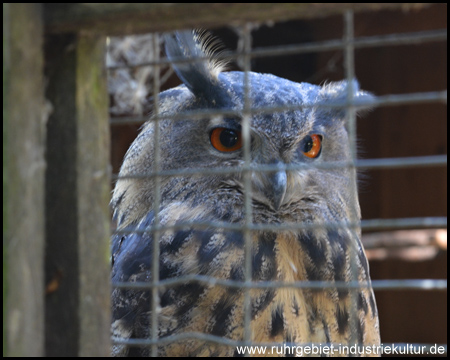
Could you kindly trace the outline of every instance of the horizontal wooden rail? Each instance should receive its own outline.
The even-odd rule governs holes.
[[[45,31],[55,33],[86,31],[112,35],[121,35],[173,30],[179,28],[196,28],[200,26],[204,28],[215,28],[220,26],[241,24],[245,22],[268,23],[298,19],[314,18],[340,14],[352,9],[354,12],[398,9],[407,10],[421,8],[431,5],[427,3],[285,3],[155,3],[74,3],[60,4],[46,4],[44,8]]]

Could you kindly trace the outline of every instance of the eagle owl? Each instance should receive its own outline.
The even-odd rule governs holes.
[[[292,82],[272,75],[249,72],[247,78],[250,103],[252,109],[287,106],[274,112],[253,112],[250,118],[250,150],[252,166],[273,165],[280,167],[274,172],[251,171],[251,223],[274,225],[272,230],[251,230],[252,282],[271,281],[300,282],[310,281],[347,282],[354,280],[370,283],[368,264],[360,239],[360,229],[312,226],[316,224],[349,222],[353,214],[359,215],[354,169],[341,167],[321,167],[316,164],[351,160],[344,108],[326,104],[346,101],[348,90],[347,82],[330,83],[322,86]],[[245,278],[245,238],[242,230],[213,227],[173,227],[178,224],[219,222],[240,225],[245,224],[245,198],[243,164],[242,114],[244,106],[244,73],[236,71],[224,72],[222,64],[211,57],[211,39],[194,31],[173,33],[164,40],[168,59],[208,57],[206,61],[174,63],[173,68],[184,84],[159,94],[159,112],[164,118],[159,121],[160,171],[179,170],[177,176],[160,176],[159,223],[173,228],[159,231],[159,280],[194,275],[242,282]],[[250,329],[252,342],[303,344],[349,344],[352,340],[364,345],[378,345],[380,341],[377,310],[372,288],[363,287],[354,291],[341,287],[321,288],[250,288]],[[151,282],[153,234],[150,230],[154,221],[154,177],[132,176],[151,173],[154,168],[154,122],[149,120],[126,154],[111,202],[120,232],[112,237],[112,282]],[[190,282],[159,288],[158,338],[184,333],[202,333],[235,340],[244,339],[244,289],[197,282]],[[124,339],[150,339],[151,290],[115,288],[112,293],[113,312],[112,335]],[[184,339],[159,346],[158,354],[168,356],[204,356],[239,355],[237,348],[196,339]],[[115,344],[112,355],[149,355],[149,348]],[[230,115],[206,115],[200,119],[180,118],[180,114],[200,110],[226,110]],[[229,173],[183,174],[183,169],[207,169],[211,168],[231,169]],[[355,80],[352,85],[354,102],[371,99],[371,95],[360,90]],[[280,165],[302,165],[291,171]],[[306,224],[311,226],[289,228],[289,224]]]

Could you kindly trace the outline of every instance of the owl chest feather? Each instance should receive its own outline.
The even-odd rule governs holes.
[[[341,343],[348,342],[349,336],[348,314],[349,300],[348,294],[340,294],[336,288],[318,290],[283,287],[282,288],[250,289],[251,305],[251,324],[252,340],[256,342],[299,343]],[[307,235],[288,232],[280,233],[264,232],[253,235],[252,278],[254,282],[269,281],[295,282],[313,280],[331,280],[332,260],[326,261],[327,255],[319,255],[318,250],[304,250],[314,243]],[[177,321],[172,322],[175,332],[200,332],[242,341],[244,330],[244,293],[242,289],[230,288],[216,286],[193,286],[190,293],[177,297],[178,302],[165,309],[166,319],[177,317]],[[186,252],[185,256],[181,250],[178,254],[186,265],[185,271],[196,272],[222,279],[244,281],[244,255],[242,233],[228,233],[210,234],[200,233],[196,235],[189,235],[189,241],[182,247]],[[166,348],[167,354],[175,355],[183,353],[202,355],[233,354],[232,349],[224,346],[214,346],[195,340],[170,345]],[[186,254],[197,254],[195,260]],[[327,253],[331,249],[320,248]]]

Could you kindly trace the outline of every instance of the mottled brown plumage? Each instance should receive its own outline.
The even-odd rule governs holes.
[[[350,160],[348,137],[345,127],[345,110],[320,104],[346,100],[349,85],[344,82],[332,83],[321,87],[304,83],[298,84],[270,75],[249,73],[251,103],[254,108],[285,105],[306,105],[297,109],[269,114],[254,114],[251,118],[251,165],[292,164],[306,165],[299,170],[268,173],[253,171],[252,176],[252,217],[255,224],[319,224],[351,221],[353,213],[359,219],[359,209],[356,190],[352,186],[356,173],[350,168],[317,168],[316,163]],[[378,316],[372,289],[357,289],[353,298],[349,289],[332,287],[324,289],[251,289],[251,337],[254,342],[348,344],[352,335],[361,345],[379,344]],[[304,229],[252,231],[252,281],[352,281],[351,258],[356,265],[357,280],[370,282],[368,265],[360,240],[360,229],[311,227]],[[159,338],[182,333],[199,332],[236,340],[244,340],[243,290],[215,285],[207,285],[193,282],[160,289]],[[188,227],[178,230],[165,230],[160,233],[159,279],[165,279],[194,274],[244,282],[244,236],[242,232],[210,227],[203,229]],[[161,120],[160,125],[161,170],[222,167],[242,167],[244,161],[240,142],[241,118],[213,116],[198,120]],[[183,175],[181,170],[177,177],[161,177],[160,224],[165,225],[193,222],[215,221],[245,224],[243,173],[207,175]],[[114,235],[113,240],[113,281],[150,281],[153,235],[149,231],[154,220],[153,208],[154,178],[124,178],[117,182],[112,202],[119,229],[138,229],[136,233]],[[174,69],[185,84],[160,94],[160,112],[164,115],[177,114],[199,109],[219,109],[243,111],[243,72],[223,72],[213,64],[178,64]],[[151,291],[114,289],[112,336],[124,338],[150,338]],[[154,159],[153,139],[154,123],[149,121],[128,151],[120,175],[151,173]],[[189,339],[160,346],[158,354],[170,356],[190,355],[197,356],[237,355],[237,348]],[[195,57],[204,54],[200,40],[189,31],[166,39],[168,57]],[[113,355],[148,355],[150,349],[113,345]],[[359,90],[356,80],[353,84],[355,102],[370,99],[371,95]],[[214,139],[214,130],[221,134]],[[350,313],[357,315],[354,322]]]

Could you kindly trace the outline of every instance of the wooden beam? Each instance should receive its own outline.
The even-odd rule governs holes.
[[[46,356],[108,356],[110,351],[109,327],[110,323],[110,253],[109,246],[110,230],[108,205],[110,196],[109,167],[109,134],[105,63],[105,38],[101,36],[90,36],[70,34],[47,36],[45,44],[46,75],[48,82],[46,95],[53,105],[53,111],[48,121],[46,191],[46,231],[47,235],[45,264],[47,291],[45,308],[46,338]]]
[[[340,14],[350,9],[356,12],[365,11],[374,11],[388,9],[397,9],[406,10],[422,8],[429,5],[429,3],[270,3],[109,3],[74,3],[64,4],[45,4],[45,20],[47,32],[56,33],[84,31],[100,33],[108,35],[122,35],[143,33],[159,31],[168,31],[185,28],[214,28],[229,25],[238,25],[245,22],[266,23],[296,19],[314,18]]]
[[[44,332],[43,260],[44,242],[44,180],[45,164],[44,157],[45,135],[45,124],[48,113],[44,104],[43,88],[44,88],[42,47],[43,39],[42,10],[40,4],[3,3],[3,187],[4,192],[3,221],[4,238],[3,249],[3,282],[4,355],[22,357],[43,356]]]
[[[418,229],[416,230],[405,230],[381,232],[367,234],[363,234],[362,239],[365,249],[366,254],[369,260],[383,260],[396,258],[408,261],[422,261],[434,258],[439,253],[447,250],[447,229]]]

